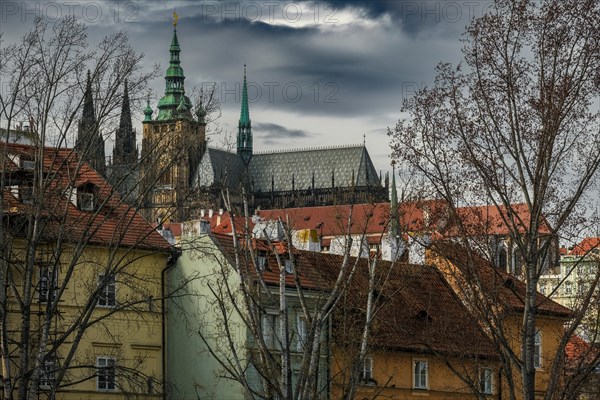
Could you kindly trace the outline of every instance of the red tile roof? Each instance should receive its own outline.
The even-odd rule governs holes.
[[[257,215],[264,219],[275,219],[279,217],[290,226],[297,230],[304,229],[317,229],[322,236],[327,237],[344,235],[347,231],[348,219],[352,210],[351,234],[379,234],[387,230],[390,218],[390,203],[379,203],[373,204],[365,203],[352,206],[348,205],[311,207],[284,209],[262,210],[257,211]],[[399,213],[401,226],[404,231],[418,231],[424,228],[423,210],[427,209],[431,213],[436,213],[444,207],[442,201],[432,200],[417,202],[404,202],[399,205]]]
[[[469,251],[458,244],[447,241],[437,241],[432,244],[431,249],[438,256],[449,261],[461,272],[464,279],[471,279],[475,282],[481,282],[482,289],[499,304],[518,312],[523,312],[526,289],[526,285],[514,276],[494,267],[491,263],[473,251]],[[572,317],[572,311],[538,292],[536,298],[537,312],[542,315],[552,315],[567,318]]]
[[[379,260],[377,268],[378,273],[377,300],[378,311],[372,336],[373,345],[377,347],[406,351],[427,352],[441,352],[447,354],[476,355],[491,357],[496,357],[494,348],[436,268],[429,266],[401,265]],[[336,280],[343,262],[343,256],[331,254],[306,251],[294,250],[302,287],[306,289],[328,290]],[[342,310],[352,313],[365,309],[367,299],[368,265],[369,260],[350,258],[349,262],[358,264],[343,301],[339,301],[333,329],[337,339],[343,341],[348,340],[349,335],[342,320],[345,314]],[[214,240],[230,262],[234,262],[235,256],[232,235],[213,234]],[[279,285],[279,268],[272,253],[267,260],[267,268],[262,276],[268,285]],[[247,264],[249,273],[257,274],[242,250],[239,254],[242,266]],[[264,241],[252,240],[252,249],[268,250],[268,246]],[[287,287],[297,287],[291,274],[285,277]],[[288,248],[282,244],[277,242],[278,252],[285,257]]]
[[[600,349],[592,345],[579,336],[575,335],[570,338],[565,348],[566,361],[565,359],[566,369],[572,371],[590,366],[594,364],[597,364],[600,358]]]
[[[259,210],[256,214],[264,219],[275,219],[279,217],[284,221],[289,221],[289,225],[295,229],[318,229],[320,234],[324,237],[340,236],[346,233],[351,207],[350,205],[309,207],[285,209]],[[425,230],[434,231],[445,237],[457,236],[460,231],[456,224],[451,223],[448,210],[445,202],[441,200],[426,200],[413,202],[404,202],[399,205],[400,228],[402,232],[417,232]],[[496,235],[505,236],[509,234],[509,229],[502,219],[502,215],[506,214],[504,207],[486,206],[457,207],[457,213],[468,235]],[[355,204],[352,209],[351,234],[362,234],[377,235],[387,230],[390,218],[390,203],[367,204]],[[515,204],[510,209],[515,212],[514,221],[521,229],[529,223],[529,212],[526,204]],[[551,233],[548,224],[544,223],[539,233]]]
[[[584,239],[571,250],[568,254],[580,256],[584,256],[593,251],[598,251],[600,248],[600,237],[590,237]]]
[[[77,153],[67,148],[47,148],[40,149],[33,146],[2,143],[3,149],[9,154],[33,157],[41,151],[43,155],[44,189],[44,201],[41,210],[47,219],[43,234],[46,240],[56,239],[60,235],[72,242],[100,245],[135,247],[157,250],[168,250],[170,245],[139,213],[126,203],[106,180],[86,162],[80,162]],[[70,192],[83,185],[92,185],[98,207],[93,211],[81,211],[68,197]],[[3,195],[11,218],[27,215],[37,210],[30,205],[20,203],[7,186]],[[8,180],[22,178],[28,174],[10,160],[7,164]]]

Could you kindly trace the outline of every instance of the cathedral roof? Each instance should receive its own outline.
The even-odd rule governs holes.
[[[379,178],[366,148],[362,145],[329,147],[281,151],[276,151],[254,154],[248,167],[249,178],[255,192],[270,192],[273,186],[273,191],[285,191],[292,190],[292,179],[294,182],[294,189],[299,190],[311,189],[314,181],[314,189],[337,187],[350,187],[353,183],[357,186],[381,185]],[[208,148],[201,162],[196,174],[196,182],[198,186],[204,187],[223,183],[223,178],[226,177],[226,187],[236,188],[241,180],[244,172],[244,163],[238,154],[222,150]]]
[[[236,153],[208,147],[205,152],[196,173],[194,181],[196,186],[207,187],[217,183],[219,185],[224,184],[227,188],[237,189],[241,181],[244,170],[244,165],[240,156]]]
[[[311,189],[314,175],[314,188],[349,187],[354,183],[357,186],[375,185],[380,187],[380,181],[365,145],[349,145],[351,146],[329,147],[260,153],[254,154],[249,166],[249,174],[254,183],[254,190],[266,192],[271,190],[272,180],[276,191],[292,190],[292,176],[294,181],[294,190]]]

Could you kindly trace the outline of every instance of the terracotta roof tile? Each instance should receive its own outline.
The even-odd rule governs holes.
[[[469,276],[481,282],[484,290],[501,304],[519,312],[523,311],[526,288],[525,284],[514,276],[494,267],[491,263],[473,251],[469,251],[458,244],[447,241],[436,241],[431,245],[431,250],[440,257],[448,260],[461,271],[466,280]],[[568,318],[572,316],[572,311],[538,292],[536,298],[537,312],[543,315],[553,315]]]
[[[437,269],[430,266],[401,265],[379,260],[377,271],[379,271],[378,282],[383,282],[383,276],[389,277],[384,283],[377,286],[378,312],[373,331],[373,345],[377,347],[420,352],[440,352],[449,354],[478,355],[488,357],[496,357],[493,346],[445,281]],[[296,259],[302,285],[304,289],[328,290],[337,278],[343,262],[343,256],[307,251],[293,250]],[[365,309],[368,277],[368,260],[350,258],[349,263],[358,262],[356,271],[346,293],[345,300],[338,303],[339,307],[344,307],[348,311]],[[267,268],[263,274],[263,278],[268,285],[279,285],[279,270],[274,256],[270,255],[267,260]],[[234,259],[234,252],[232,235],[212,234],[215,240],[231,263]],[[334,329],[338,335],[338,340],[346,340],[347,332],[342,330],[340,319],[343,313],[337,313]],[[264,250],[268,248],[264,241],[252,240],[252,247]],[[296,286],[292,275],[286,275],[286,285],[291,288]],[[288,248],[277,242],[278,251],[285,255]],[[244,252],[240,252],[240,258],[244,266]],[[247,271],[256,274],[254,268],[250,266]]]
[[[128,246],[159,250],[167,250],[171,246],[145,219],[130,206],[122,201],[121,197],[105,179],[86,162],[80,162],[77,153],[70,148],[43,148],[43,171],[45,175],[43,214],[48,217],[44,232],[46,239],[51,240],[63,232],[69,240],[99,245]],[[93,186],[97,205],[95,211],[82,211],[68,199],[69,191],[85,185]],[[20,203],[15,204],[16,197],[10,193],[10,188],[6,188],[4,196],[12,210],[18,210],[19,214],[25,215],[33,210],[31,206]],[[37,149],[33,146],[17,144],[3,144],[8,153],[34,156]],[[13,176],[9,172],[9,180]]]

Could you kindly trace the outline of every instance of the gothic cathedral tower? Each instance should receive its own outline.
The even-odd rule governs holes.
[[[195,116],[192,113],[192,103],[185,94],[183,69],[180,65],[180,48],[177,35],[177,18],[175,15],[174,28],[170,49],[170,62],[165,76],[166,86],[164,95],[158,103],[158,115],[153,119],[153,111],[149,103],[144,111],[142,153],[141,193],[144,199],[142,206],[145,217],[151,222],[175,220],[183,221],[189,214],[189,199],[192,194],[192,175],[197,167],[205,147],[205,130],[204,111],[200,106]]]
[[[84,94],[82,118],[79,120],[78,131],[75,148],[83,160],[88,161],[93,168],[104,176],[106,172],[106,162],[105,157],[104,140],[99,130],[99,125],[95,115],[92,92],[90,71],[88,69],[87,74],[86,90]]]

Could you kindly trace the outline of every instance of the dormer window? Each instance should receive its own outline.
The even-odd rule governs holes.
[[[90,183],[77,187],[77,206],[80,210],[85,211],[93,211],[96,206],[96,199],[94,186]]]
[[[35,162],[33,158],[26,157],[22,156],[21,158],[20,156],[20,166],[22,169],[29,170],[34,170],[35,166]]]
[[[260,272],[264,271],[266,266],[266,260],[267,260],[265,255],[260,255],[260,253],[257,257],[257,267]]]
[[[292,274],[294,271],[293,264],[291,260],[292,259],[285,259],[285,272],[288,274]]]
[[[21,203],[31,205],[33,204],[33,186],[23,185],[19,187],[19,199]]]

